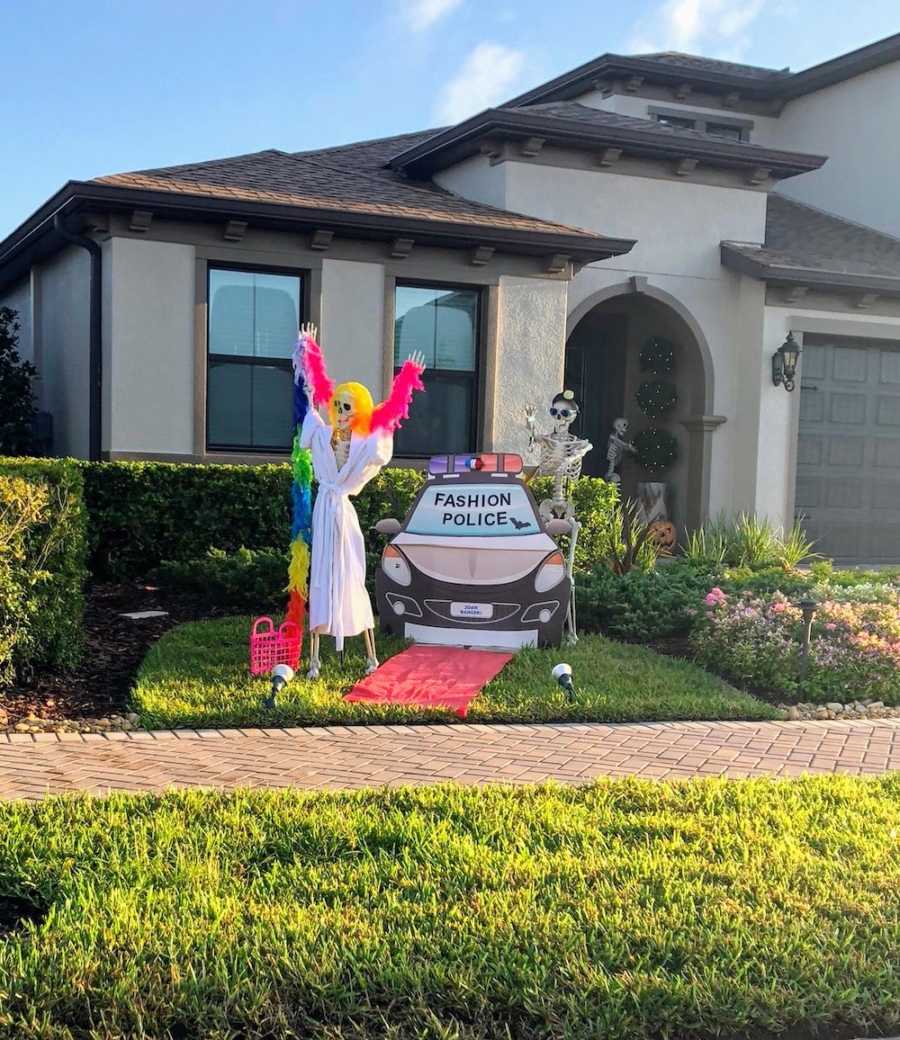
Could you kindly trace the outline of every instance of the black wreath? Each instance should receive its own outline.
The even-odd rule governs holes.
[[[676,388],[671,382],[663,380],[642,382],[637,390],[636,399],[643,413],[651,418],[656,418],[670,412],[676,405],[678,398]]]
[[[641,370],[655,374],[663,374],[672,372],[674,368],[674,346],[672,342],[662,337],[652,337],[644,345],[640,352],[639,359]]]
[[[675,437],[666,431],[653,427],[639,432],[634,439],[634,446],[637,451],[637,457],[641,466],[650,472],[661,472],[673,465],[678,456],[678,443]]]

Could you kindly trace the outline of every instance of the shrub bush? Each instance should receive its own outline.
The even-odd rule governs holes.
[[[212,546],[232,554],[242,547],[258,549],[286,546],[289,538],[290,472],[288,465],[238,466],[140,462],[84,463],[92,571],[96,576],[119,581],[145,575],[163,561],[184,562],[202,559]],[[425,477],[420,471],[394,468],[382,471],[354,501],[364,534],[381,518],[392,516],[402,520]],[[580,478],[573,487],[576,513],[583,525],[576,560],[584,567],[599,556],[618,494],[614,486],[593,478]],[[532,489],[538,500],[549,493],[550,481],[544,478],[533,481]],[[380,545],[372,539],[369,550],[380,551]]]
[[[724,568],[720,570],[711,584],[717,584],[727,593],[739,593],[748,592],[758,596],[780,592],[788,596],[797,596],[810,592],[815,579],[809,574],[797,571],[786,571],[782,566],[767,566],[754,569],[747,566]]]
[[[802,612],[781,593],[759,597],[748,592],[731,597],[717,586],[705,596],[704,610],[690,638],[697,661],[724,677],[741,684],[775,692],[796,693],[802,684],[803,699],[820,702],[874,698],[893,704],[900,703],[900,615],[895,604],[822,602],[815,613],[806,677],[801,677]]]
[[[710,584],[709,573],[681,560],[648,571],[634,570],[622,576],[614,574],[607,566],[601,565],[577,576],[576,595],[579,627],[589,630],[600,629],[628,641],[645,641],[688,633]]]
[[[82,476],[78,464],[68,460],[47,460],[0,458],[0,683],[5,683],[39,665],[72,666],[79,658],[82,646],[83,585],[86,575],[86,542]]]
[[[285,589],[287,578],[288,556],[286,549],[266,549],[252,550],[243,547],[231,554],[219,549],[210,549],[205,556],[187,561],[164,561],[154,574],[154,578],[167,589],[184,592],[201,597],[207,604],[238,612],[279,611],[285,606],[287,595]]]
[[[288,543],[290,468],[286,465],[237,466],[227,465],[196,465],[144,462],[83,463],[92,573],[101,579],[122,580],[146,575],[163,560],[184,562],[203,557],[212,546],[231,552],[243,546],[260,549]]]

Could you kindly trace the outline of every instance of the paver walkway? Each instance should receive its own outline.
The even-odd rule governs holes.
[[[804,773],[874,774],[900,769],[900,720],[819,722],[688,722],[636,724],[434,725],[365,726],[251,730],[192,730],[124,733],[11,735],[5,743],[0,737],[0,797],[33,799],[78,790],[102,795],[112,790],[148,792],[174,787],[234,788],[244,786],[317,788],[353,788],[455,780],[462,783],[525,783],[551,779],[578,784],[603,775],[677,779],[701,776],[794,776]]]

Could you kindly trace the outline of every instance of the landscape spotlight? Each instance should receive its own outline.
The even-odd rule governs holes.
[[[574,701],[575,697],[575,690],[572,675],[572,667],[566,663],[559,663],[551,671],[552,676],[563,690],[568,700]]]
[[[271,689],[263,704],[264,708],[274,708],[277,696],[280,692],[295,676],[294,670],[288,665],[283,663],[275,666],[272,671],[271,684]]]

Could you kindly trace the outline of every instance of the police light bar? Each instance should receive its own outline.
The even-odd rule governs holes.
[[[523,465],[521,456],[511,453],[479,453],[475,454],[443,455],[431,457],[429,464],[429,474],[434,475],[477,473],[493,474],[499,473],[516,475],[522,471]]]

